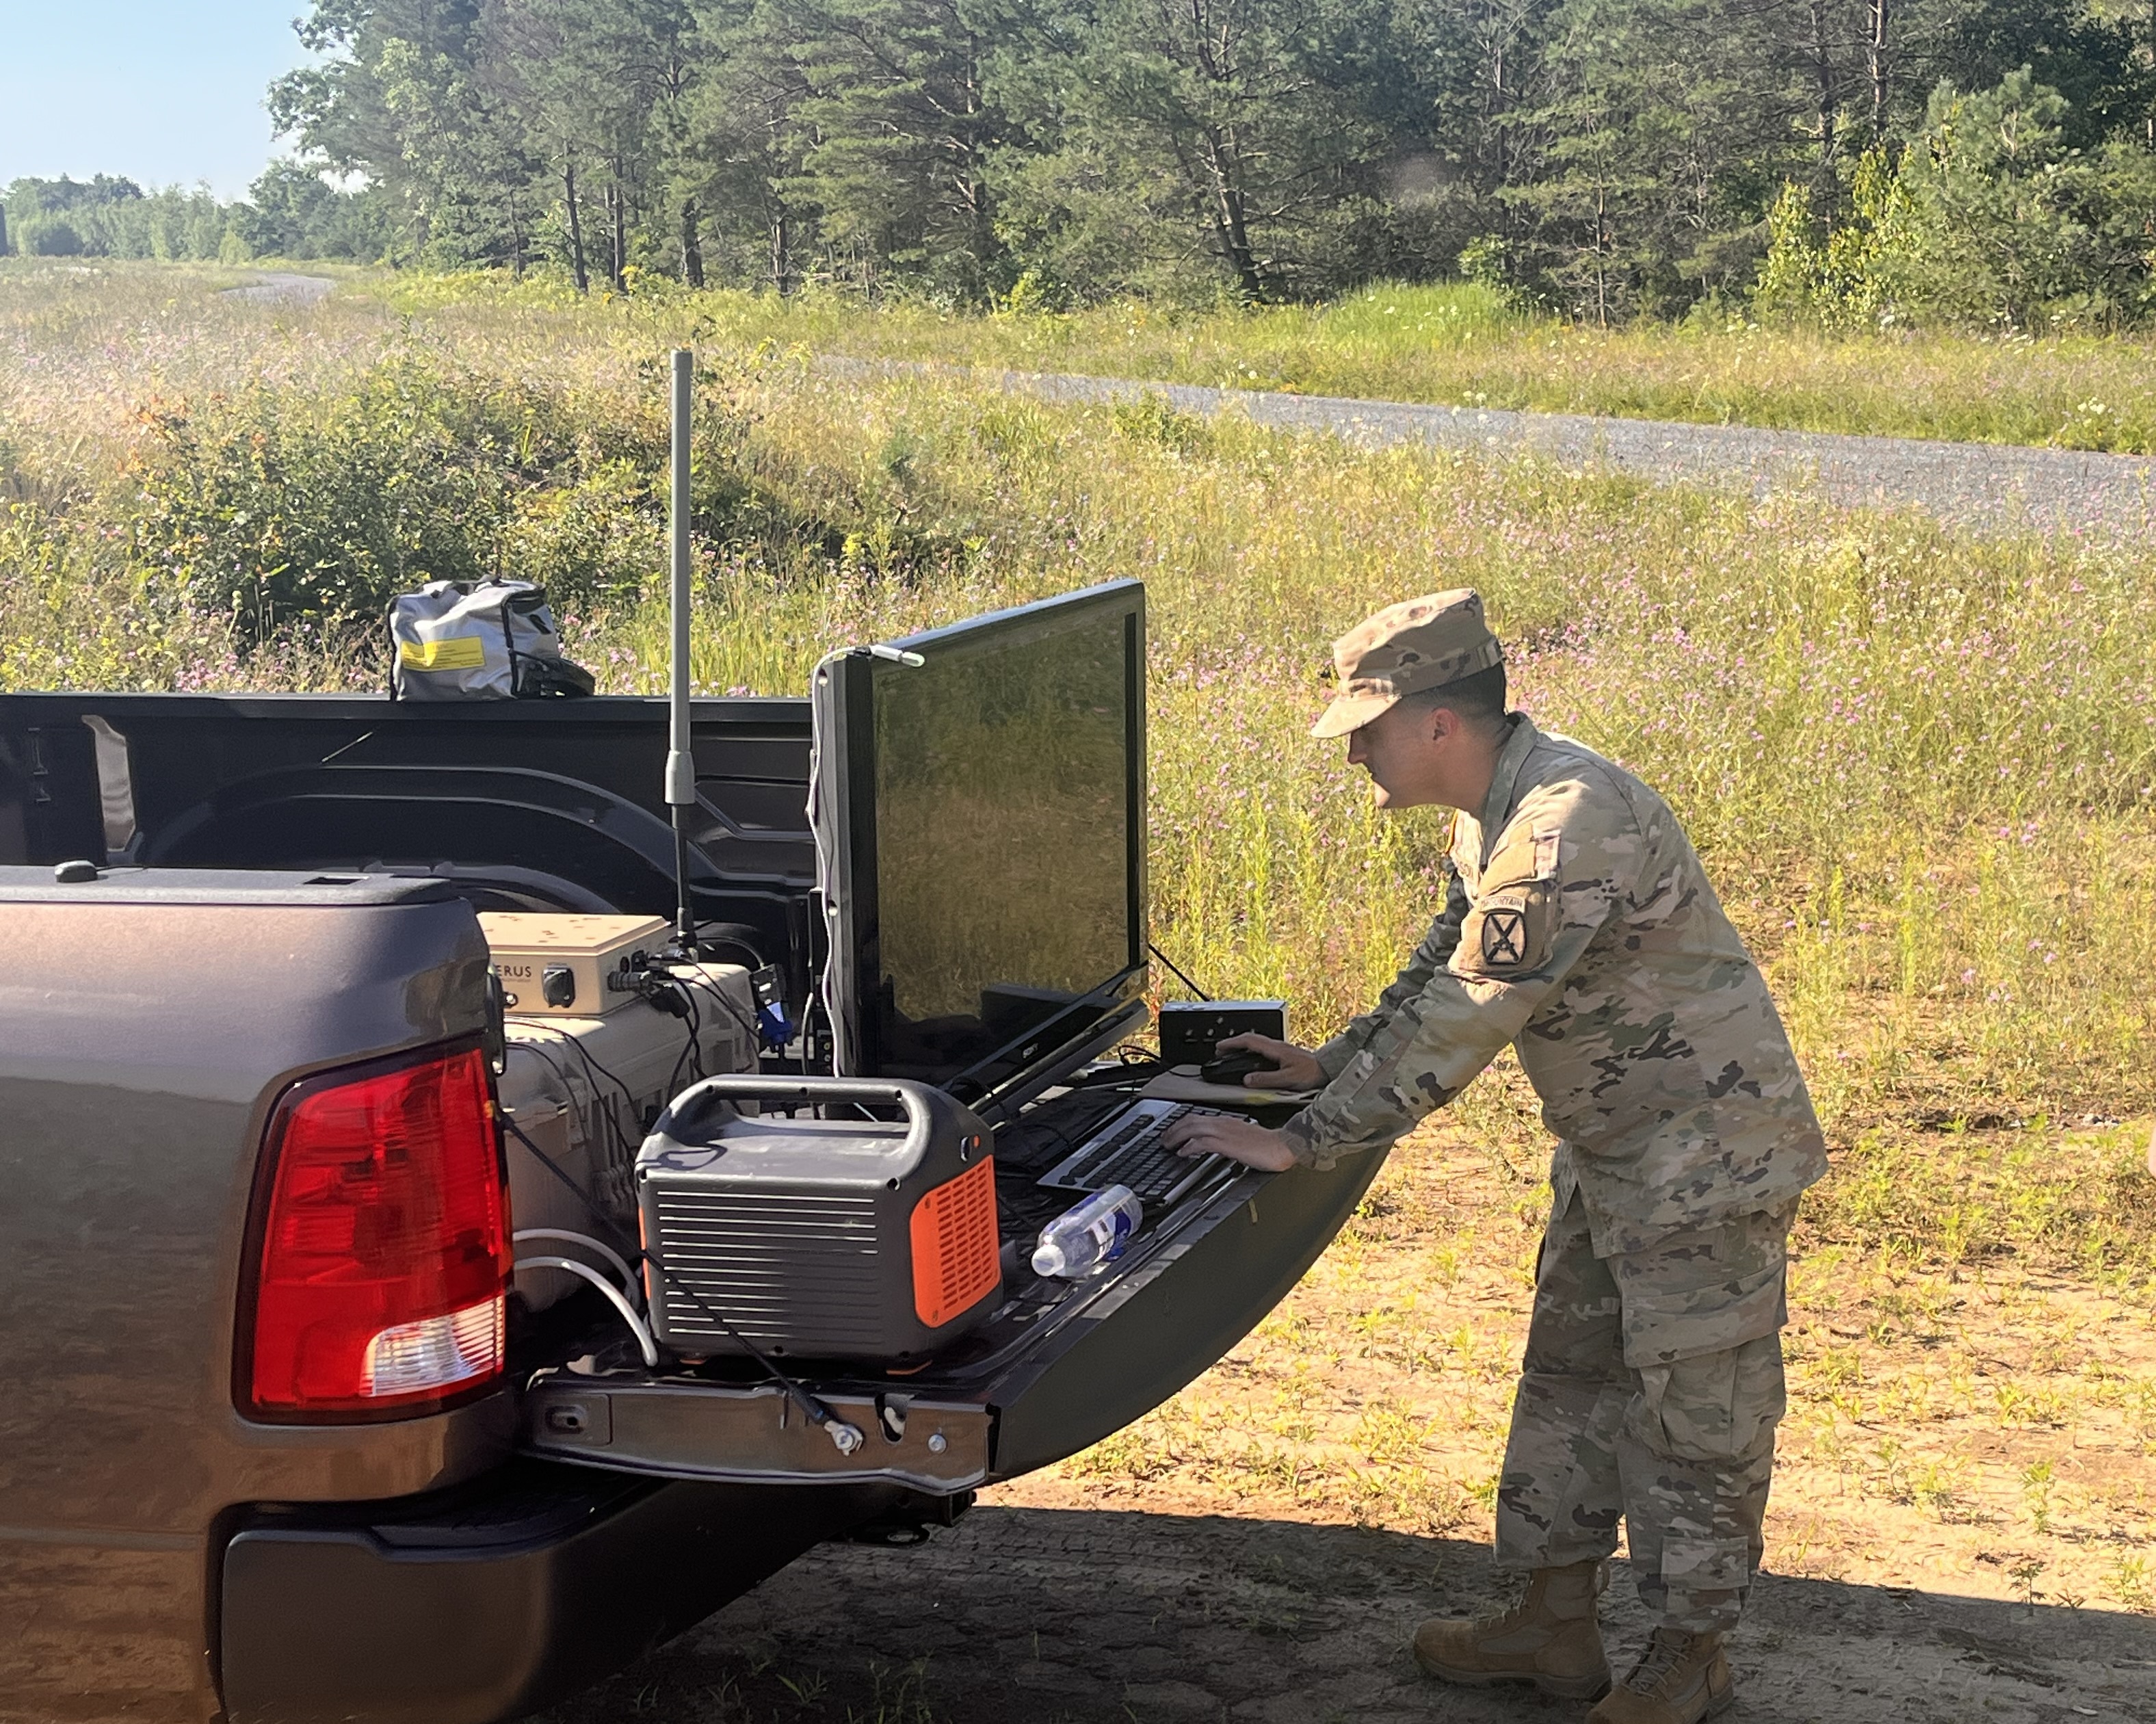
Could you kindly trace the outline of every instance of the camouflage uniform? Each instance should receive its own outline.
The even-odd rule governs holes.
[[[1558,1142],[1551,1168],[1554,1201],[1498,1501],[1497,1557],[1505,1567],[1539,1568],[1610,1554],[1622,1513],[1642,1597],[1664,1624],[1699,1632],[1733,1624],[1755,1564],[1783,1391],[1780,1356],[1785,1240],[1798,1195],[1825,1170],[1824,1140],[1768,990],[1671,811],[1647,786],[1592,751],[1515,715],[1484,808],[1457,818],[1444,911],[1375,1008],[1317,1052],[1329,1085],[1285,1130],[1299,1158],[1322,1168],[1344,1152],[1382,1149],[1461,1091],[1507,1044],[1514,1047]]]
[[[1552,1217],[1538,1263],[1534,1308],[1497,1495],[1496,1543],[1499,1567],[1527,1571],[1610,1556],[1622,1511],[1640,1597],[1658,1624],[1701,1634],[1733,1627],[1763,1549],[1761,1527],[1772,1472],[1775,1428],[1784,1408],[1780,1335],[1785,1242],[1795,1202],[1668,1235],[1643,1251],[1596,1257],[1582,1197],[1577,1191]]]

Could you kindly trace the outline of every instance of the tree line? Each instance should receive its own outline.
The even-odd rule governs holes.
[[[269,104],[301,157],[267,174],[231,229],[252,250],[369,256],[425,266],[560,270],[586,291],[655,275],[793,291],[812,282],[957,305],[1053,306],[1129,294],[1271,301],[1331,295],[1370,280],[1472,277],[1597,322],[1741,302],[1837,322],[2123,322],[2156,307],[2156,0],[316,0],[298,28],[318,63],[276,81]]]
[[[206,189],[159,188],[147,192],[131,178],[100,174],[85,181],[19,178],[0,191],[0,252],[46,256],[101,256],[217,260],[239,250],[230,239],[231,210]]]
[[[396,259],[403,248],[394,208],[373,190],[350,191],[332,187],[316,167],[281,160],[264,170],[246,198],[223,203],[206,187],[146,188],[129,178],[100,173],[85,180],[21,177],[0,189],[0,255],[244,262],[267,255],[372,262]]]

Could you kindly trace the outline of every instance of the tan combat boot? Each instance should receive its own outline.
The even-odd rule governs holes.
[[[1602,1563],[1590,1560],[1565,1567],[1533,1570],[1521,1602],[1501,1613],[1470,1619],[1433,1619],[1424,1623],[1414,1637],[1414,1655],[1424,1673],[1447,1682],[1481,1686],[1503,1681],[1528,1681],[1548,1695],[1573,1700],[1591,1700],[1608,1691],[1611,1675],[1597,1623],[1595,1602],[1603,1582]]]
[[[1645,1652],[1635,1669],[1589,1716],[1588,1724],[1691,1724],[1721,1713],[1733,1702],[1733,1677],[1722,1649],[1721,1634],[1693,1634],[1664,1627],[1655,1631]]]

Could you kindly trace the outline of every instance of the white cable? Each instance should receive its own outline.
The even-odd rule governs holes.
[[[549,1239],[580,1245],[603,1257],[621,1275],[624,1292],[634,1300],[639,1297],[642,1290],[635,1274],[625,1259],[611,1248],[597,1239],[569,1230],[546,1227],[520,1229],[512,1233],[512,1243],[533,1239]]]
[[[543,1256],[518,1259],[517,1268],[552,1268],[578,1275],[596,1287],[614,1306],[637,1339],[646,1369],[656,1369],[660,1363],[660,1356],[650,1330],[622,1294],[599,1271],[582,1262],[561,1257]]]
[[[841,943],[834,932],[839,912],[833,899],[831,864],[824,841],[821,804],[823,784],[821,729],[813,720],[816,688],[835,674],[832,667],[861,650],[871,657],[910,667],[921,667],[927,661],[921,654],[887,643],[875,643],[863,649],[840,649],[825,656],[811,675],[812,727],[809,791],[806,807],[816,857],[819,891],[824,905],[827,953],[820,991],[821,1001],[832,1035],[833,1076],[846,1076],[860,1051],[853,1043],[860,1026],[850,1024],[833,1010],[833,1001],[839,991]]]
[[[812,714],[812,736],[809,764],[809,783],[806,809],[814,851],[818,889],[824,908],[826,955],[817,993],[832,1036],[833,1075],[843,1075],[851,1052],[841,1022],[831,1006],[836,991],[839,943],[836,933],[838,910],[833,899],[831,862],[826,850],[822,805],[823,794],[822,730]],[[820,680],[836,673],[833,667],[850,655],[842,649],[827,655],[811,674],[812,694]],[[806,1011],[801,1033],[805,1040],[808,1027]]]

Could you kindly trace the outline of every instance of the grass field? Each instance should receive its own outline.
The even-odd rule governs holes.
[[[1343,340],[1305,312],[1116,331],[1116,314],[968,324],[711,297],[584,306],[439,282],[286,309],[218,300],[215,272],[5,268],[0,280],[0,687],[379,686],[372,641],[309,611],[424,575],[490,567],[544,574],[567,613],[572,650],[618,692],[661,685],[659,358],[693,336],[706,366],[696,481],[706,538],[696,680],[707,691],[794,692],[828,646],[1126,574],[1151,590],[1155,939],[1219,992],[1285,995],[1314,1039],[1373,995],[1429,915],[1445,827],[1432,814],[1381,821],[1332,745],[1306,738],[1326,641],[1379,602],[1445,584],[1479,585],[1512,648],[1520,703],[1635,768],[1675,804],[1776,987],[1837,1152],[1800,1225],[1793,1416],[1770,1562],[2135,1611],[2156,1608],[2156,1184],[2139,1166],[2155,1101],[2156,551],[1962,539],[1921,518],[1735,498],[1424,451],[1374,452],[1136,405],[1070,409],[1009,398],[960,373],[839,379],[806,363],[803,346],[1195,376],[1272,343],[1282,368],[1247,380],[1434,394],[1509,375],[1530,404],[1675,409],[1673,354],[1742,370],[1799,424],[1865,369],[1861,353],[1763,335],[1575,337],[1496,316],[1473,341]],[[1360,1219],[1260,1334],[1171,1407],[1024,1493],[1111,1493],[1419,1527],[1476,1525],[1488,1506],[1541,1193],[1539,1133],[1517,1072],[1504,1066],[1397,1154]],[[2041,404],[2085,386],[2143,411],[2127,344],[1955,349],[1883,347],[1848,404],[1873,429],[2050,436]]]
[[[1741,316],[1603,330],[1515,311],[1486,288],[1457,286],[1376,287],[1331,306],[1197,311],[1119,303],[1069,314],[1027,311],[982,317],[897,303],[870,311],[840,297],[707,293],[695,301],[710,329],[728,339],[859,356],[1463,405],[2057,446],[2135,454],[2156,453],[2156,347],[2146,336],[1987,337],[1903,331],[1854,339],[1758,327]],[[567,305],[571,296],[557,283],[521,286],[454,281],[415,281],[392,291],[393,302],[423,311],[483,295],[510,304]]]

